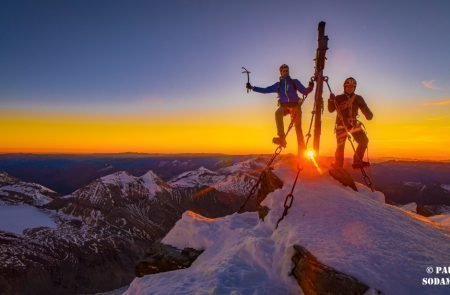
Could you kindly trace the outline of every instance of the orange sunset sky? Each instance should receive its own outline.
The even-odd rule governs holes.
[[[291,66],[291,76],[306,85],[314,72],[314,56],[317,44],[317,23],[323,19],[327,23],[325,33],[330,37],[324,74],[330,77],[330,85],[336,94],[342,93],[342,83],[346,77],[353,76],[358,82],[356,93],[362,95],[375,115],[371,122],[361,118],[368,129],[370,158],[398,158],[450,160],[450,41],[444,38],[450,30],[450,22],[445,5],[412,4],[408,13],[404,12],[401,4],[353,2],[350,10],[343,5],[332,9],[324,9],[324,4],[289,2],[287,11],[274,1],[265,3],[232,1],[207,5],[179,3],[175,10],[169,4],[144,2],[125,5],[116,2],[106,7],[97,3],[45,5],[31,4],[9,4],[0,9],[2,53],[0,57],[0,120],[1,136],[0,153],[211,153],[244,154],[272,153],[276,147],[270,142],[276,134],[274,115],[276,108],[276,94],[245,93],[246,77],[240,72],[243,65],[251,71],[251,84],[263,87],[271,85],[279,79],[278,66],[284,62]],[[320,155],[332,156],[335,148],[334,117],[324,108]],[[312,92],[303,106],[303,130],[306,135],[314,96]],[[293,131],[289,136],[287,152],[296,153],[295,136]],[[325,86],[324,93],[325,103],[329,94]],[[347,144],[346,155],[351,156],[350,148]],[[290,122],[285,116],[285,127]]]

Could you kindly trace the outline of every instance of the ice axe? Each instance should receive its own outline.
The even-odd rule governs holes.
[[[244,67],[241,68],[245,71],[241,72],[244,74],[247,74],[247,83],[251,83],[248,81],[250,80],[249,77],[250,72]],[[250,88],[249,90],[247,87],[247,93],[249,93]]]

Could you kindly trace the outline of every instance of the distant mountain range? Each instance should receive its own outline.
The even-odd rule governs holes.
[[[115,172],[99,178],[67,195],[61,195],[38,184],[24,182],[4,172],[0,173],[0,212],[11,215],[11,210],[16,213],[16,221],[24,218],[33,219],[21,229],[11,230],[11,220],[0,220],[0,290],[7,294],[71,294],[104,291],[124,285],[130,282],[134,276],[135,265],[152,243],[162,238],[174,225],[185,210],[192,210],[208,217],[224,216],[237,211],[243,201],[245,193],[255,182],[259,173],[267,160],[263,158],[255,158],[213,171],[203,167],[178,175],[166,182],[151,170],[140,176],[134,176],[124,171]],[[43,216],[51,221],[54,225],[41,225],[37,219]]]
[[[150,245],[164,237],[186,210],[191,210],[204,216],[213,218],[223,216],[237,211],[267,161],[269,157],[212,155],[152,156],[121,155],[111,156],[65,156],[1,155],[0,160],[0,212],[3,217],[0,221],[0,288],[6,294],[22,293],[61,294],[89,293],[103,291],[128,284],[133,278],[135,264],[147,251]],[[377,190],[384,192],[388,203],[403,204],[414,202],[426,209],[427,214],[447,213],[450,202],[450,163],[388,161],[373,164],[370,171]],[[280,187],[281,180],[269,171],[270,177],[265,178],[258,195],[264,195]],[[250,202],[248,209],[255,209],[256,196]],[[361,180],[359,171],[350,171],[355,178]]]
[[[251,158],[255,155],[234,156],[213,154],[199,155],[156,155],[126,153],[122,154],[68,155],[45,155],[23,154],[0,154],[0,170],[19,178],[24,181],[39,183],[61,194],[69,194],[96,179],[120,171],[126,171],[132,175],[139,176],[151,170],[164,180],[168,180],[183,172],[197,169],[202,166],[208,169],[216,170]]]
[[[423,162],[415,161],[389,161],[373,164],[369,172],[373,180],[375,189],[381,191],[385,194],[387,203],[402,204],[413,202],[424,205],[450,205],[450,191],[447,186],[450,184],[450,163],[446,162],[431,162],[427,161]],[[355,179],[362,182],[361,172],[353,170],[351,172]]]
[[[250,159],[253,155],[190,154],[173,155],[125,153],[121,154],[66,155],[0,154],[0,170],[16,177],[24,181],[38,183],[55,191],[62,195],[67,195],[101,177],[120,171],[125,171],[135,176],[139,176],[151,170],[155,172],[162,180],[169,181],[174,177],[188,171],[193,171],[201,167],[213,171]],[[447,190],[442,189],[441,185],[450,185],[450,162],[415,161],[409,160],[389,160],[387,161],[373,163],[369,172],[372,176],[375,188],[385,193],[387,201],[398,204],[404,204],[412,202],[427,204],[449,204]],[[419,183],[428,187],[425,192],[413,187],[404,184],[408,183]],[[360,171],[354,171],[348,167],[355,179],[362,182]]]

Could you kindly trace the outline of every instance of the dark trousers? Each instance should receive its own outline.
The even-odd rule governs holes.
[[[343,167],[344,159],[344,154],[345,146],[348,136],[345,129],[339,129],[336,131],[337,145],[335,156],[335,166],[339,167]],[[364,154],[367,148],[369,140],[367,136],[363,130],[362,130],[352,133],[353,138],[358,144],[356,151],[353,158],[354,163],[362,161],[364,157]]]
[[[298,152],[298,156],[303,155],[305,148],[304,137],[303,135],[301,122],[302,118],[301,105],[297,105],[295,106],[281,106],[276,110],[275,115],[275,119],[277,128],[277,132],[279,137],[285,137],[284,124],[283,120],[284,116],[290,114],[293,121],[294,119],[294,125],[296,132],[297,138]]]

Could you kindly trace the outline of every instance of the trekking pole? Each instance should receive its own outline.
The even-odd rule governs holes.
[[[244,74],[247,74],[247,83],[251,83],[248,81],[250,81],[249,76],[250,72],[244,67],[241,68],[245,71],[241,72]],[[250,89],[247,88],[247,93],[249,93]]]

